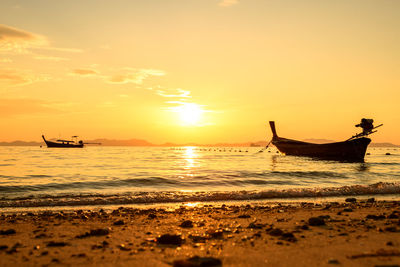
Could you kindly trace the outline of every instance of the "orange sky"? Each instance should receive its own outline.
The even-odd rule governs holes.
[[[354,126],[363,116],[385,124],[373,137],[373,141],[400,144],[400,49],[400,1],[376,0],[345,1],[293,0],[272,1],[264,0],[168,0],[124,1],[120,0],[62,1],[41,0],[35,1],[15,1],[1,0],[0,5],[0,110],[0,141],[27,140],[39,141],[42,133],[49,137],[66,137],[78,135],[85,139],[104,138],[122,139],[139,138],[155,143],[172,142],[193,142],[206,143],[255,141],[272,138],[267,124],[269,120],[276,120],[278,133],[282,136],[295,139],[320,138],[339,140],[346,139],[358,131]]]

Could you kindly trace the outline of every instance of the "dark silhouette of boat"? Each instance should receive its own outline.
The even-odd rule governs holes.
[[[56,141],[50,141],[45,139],[44,135],[42,135],[42,137],[48,148],[49,147],[68,148],[83,148],[84,146],[84,144],[82,140],[78,141],[74,140],[64,140],[60,139]],[[77,139],[77,136],[73,136],[73,138]]]
[[[277,135],[274,121],[269,121],[273,136],[271,142],[280,152],[286,155],[303,156],[321,159],[334,160],[353,162],[363,162],[366,151],[371,139],[365,137],[370,134],[375,133],[374,129],[375,129],[383,125],[382,124],[374,127],[372,119],[362,119],[360,124],[356,125],[356,127],[361,127],[364,131],[351,137],[346,141],[322,144],[318,144],[283,138]]]

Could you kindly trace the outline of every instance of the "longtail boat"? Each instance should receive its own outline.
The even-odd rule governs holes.
[[[67,148],[83,148],[84,146],[84,144],[82,140],[78,141],[74,140],[64,140],[60,139],[56,141],[50,141],[45,139],[44,135],[42,135],[42,137],[47,146],[48,147]],[[73,138],[76,138],[78,136],[73,136]]]
[[[269,121],[273,136],[271,143],[282,153],[286,155],[303,156],[321,159],[335,160],[351,162],[363,162],[367,148],[371,141],[371,139],[366,137],[369,135],[376,132],[375,129],[383,125],[383,124],[373,127],[373,119],[362,119],[360,124],[357,124],[356,127],[360,127],[364,130],[362,132],[353,136],[346,141],[322,144],[318,144],[300,141],[284,138],[278,136],[275,127],[275,121]]]

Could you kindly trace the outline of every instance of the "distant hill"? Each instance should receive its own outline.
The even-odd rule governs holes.
[[[391,143],[385,142],[387,143],[372,143],[371,142],[370,147],[400,147],[400,145],[396,145]]]
[[[137,139],[120,140],[108,139],[97,139],[93,140],[86,140],[83,142],[94,143],[100,143],[104,146],[155,146],[155,145],[145,140]]]
[[[265,147],[269,141],[262,141],[239,143],[221,143],[209,144],[187,143],[180,144],[174,143],[154,144],[142,139],[132,139],[122,140],[108,139],[102,138],[104,139],[84,140],[84,142],[95,143],[100,143],[104,146],[136,146],[167,147],[190,146],[217,147]],[[31,142],[16,140],[18,141],[6,142],[0,142],[0,146],[41,146],[45,145],[44,142],[29,141]],[[371,143],[369,147],[400,147],[400,145],[396,145],[388,142],[384,142],[382,143]],[[336,142],[332,140],[322,139],[306,139],[303,141],[307,142],[316,143],[320,144],[334,142]]]
[[[314,139],[310,138],[312,139],[306,139],[302,141],[307,142],[319,144],[330,143],[335,142],[334,140],[324,139]]]
[[[16,140],[18,141],[6,142],[0,142],[0,146],[37,146],[44,145],[44,142],[38,142],[32,141],[28,142],[26,141],[22,141]]]

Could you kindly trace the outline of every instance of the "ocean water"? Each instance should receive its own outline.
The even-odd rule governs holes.
[[[281,155],[273,148],[261,153],[256,153],[262,148],[221,148],[187,147],[168,148],[152,147],[115,147],[89,146],[82,149],[74,148],[0,147],[0,208],[15,207],[85,206],[98,205],[147,204],[179,202],[232,201],[272,199],[290,199],[369,195],[391,195],[400,200],[400,148],[369,148],[365,163],[347,163]]]

